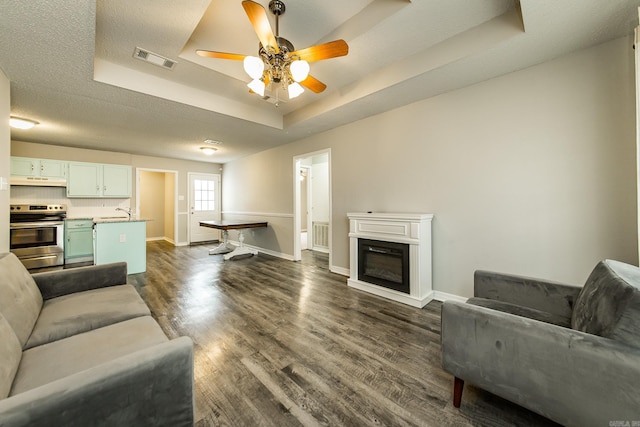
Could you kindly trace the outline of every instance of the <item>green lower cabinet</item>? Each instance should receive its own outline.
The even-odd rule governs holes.
[[[146,221],[123,221],[121,222],[98,222],[95,224],[94,255],[95,264],[103,264],[122,261],[127,262],[127,270],[128,274],[134,274],[146,271]]]
[[[70,264],[75,263],[93,261],[93,220],[66,220],[64,232],[65,236],[64,252],[65,264]]]

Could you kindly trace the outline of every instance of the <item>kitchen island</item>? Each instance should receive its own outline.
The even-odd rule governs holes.
[[[141,273],[146,271],[146,221],[148,220],[123,217],[114,217],[110,218],[94,218],[94,264],[104,264],[121,261],[127,262],[128,274],[132,274]]]

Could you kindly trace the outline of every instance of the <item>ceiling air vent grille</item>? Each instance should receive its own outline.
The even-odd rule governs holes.
[[[134,51],[133,57],[153,64],[167,69],[171,70],[176,66],[177,62],[149,51],[136,47]]]

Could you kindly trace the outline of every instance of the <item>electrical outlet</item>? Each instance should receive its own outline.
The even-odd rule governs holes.
[[[126,234],[120,234],[119,237],[119,242],[121,243],[125,243],[126,241]]]

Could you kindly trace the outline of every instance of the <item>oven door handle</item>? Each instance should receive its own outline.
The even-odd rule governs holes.
[[[47,228],[53,226],[60,226],[65,223],[62,221],[50,221],[46,222],[36,222],[14,223],[10,223],[10,229],[14,229],[35,228]]]

